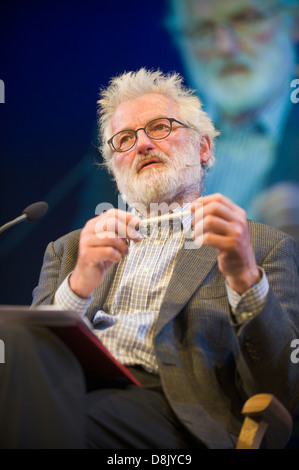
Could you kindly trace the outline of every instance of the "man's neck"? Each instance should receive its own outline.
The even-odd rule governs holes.
[[[160,201],[153,202],[146,206],[143,204],[134,203],[133,207],[144,217],[150,217],[163,215],[168,213],[187,203],[191,202],[199,198],[200,194],[197,186],[196,191],[193,187],[188,190],[185,190],[178,194],[174,197],[168,199],[164,198]]]

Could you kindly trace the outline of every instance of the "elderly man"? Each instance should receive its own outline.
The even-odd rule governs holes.
[[[89,221],[81,231],[72,232],[48,246],[38,286],[35,290],[33,304],[53,304],[63,309],[75,309],[93,322],[96,334],[113,355],[135,375],[142,385],[99,389],[86,393],[82,371],[69,350],[47,329],[1,328],[2,337],[8,346],[7,374],[1,370],[1,421],[10,423],[1,429],[1,443],[13,447],[22,446],[112,448],[233,448],[242,420],[240,412],[245,399],[257,392],[272,392],[294,413],[298,413],[298,389],[299,367],[290,360],[292,340],[298,337],[299,282],[298,277],[299,254],[297,245],[291,237],[272,228],[247,220],[245,211],[220,194],[200,197],[204,174],[213,163],[214,140],[217,133],[210,119],[202,110],[198,98],[185,88],[178,74],[163,75],[160,71],[140,70],[134,73],[126,73],[112,80],[99,101],[102,150],[107,166],[114,176],[120,192],[131,206],[130,210],[110,209]]]
[[[298,0],[191,0],[169,0],[169,26],[180,55],[186,76],[191,86],[195,88],[203,99],[205,107],[221,134],[217,149],[217,163],[206,185],[206,193],[220,192],[245,209],[249,217],[270,224],[291,234],[299,243],[299,163],[297,122],[299,117],[299,106],[292,101],[292,81],[299,76],[296,67],[296,43],[298,39]]]

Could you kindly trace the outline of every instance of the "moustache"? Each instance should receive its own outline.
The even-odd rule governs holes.
[[[159,163],[164,163],[164,164],[169,166],[170,161],[171,161],[169,157],[163,153],[161,152],[152,152],[145,155],[140,156],[134,160],[132,167],[132,171],[134,172],[138,172],[138,168],[141,163],[148,160],[153,158],[157,159]]]

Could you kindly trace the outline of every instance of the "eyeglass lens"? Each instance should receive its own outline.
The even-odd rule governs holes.
[[[157,119],[150,122],[143,128],[141,128],[135,131],[131,130],[125,130],[118,133],[112,138],[112,143],[114,147],[117,151],[124,151],[128,150],[134,146],[137,138],[137,132],[140,130],[144,130],[147,135],[151,138],[155,140],[162,139],[166,137],[170,134],[172,128],[172,124],[170,120],[165,118]]]

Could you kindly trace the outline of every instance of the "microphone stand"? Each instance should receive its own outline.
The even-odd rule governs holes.
[[[27,216],[26,214],[22,214],[22,215],[9,222],[8,222],[1,227],[0,228],[0,234],[2,233],[11,227],[17,224],[26,220],[27,220]]]

